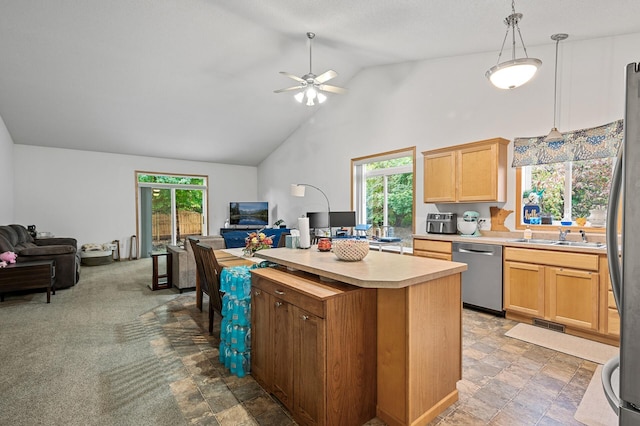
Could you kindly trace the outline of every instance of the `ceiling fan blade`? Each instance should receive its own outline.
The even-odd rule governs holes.
[[[320,84],[330,80],[334,78],[338,75],[336,71],[332,70],[328,70],[315,78],[315,81]]]
[[[298,86],[294,86],[292,87],[275,90],[274,89],[274,93],[278,93],[290,91],[303,89],[306,86],[300,85]]]
[[[322,84],[318,86],[318,90],[339,94],[343,94],[348,90],[340,87],[329,85]]]
[[[291,74],[287,72],[281,71],[280,74],[281,74],[299,82],[305,82],[305,80],[295,75]]]

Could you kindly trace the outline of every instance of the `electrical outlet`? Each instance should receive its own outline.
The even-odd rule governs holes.
[[[479,221],[479,229],[482,230],[487,230],[487,231],[491,229],[491,220],[490,218],[486,218],[480,217],[478,221]]]

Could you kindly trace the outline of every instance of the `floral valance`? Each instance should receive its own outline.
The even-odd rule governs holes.
[[[616,156],[623,137],[623,119],[598,127],[562,133],[564,140],[556,142],[544,142],[545,136],[526,138],[514,138],[514,153],[512,167],[518,167],[532,165],[585,160],[610,157]]]

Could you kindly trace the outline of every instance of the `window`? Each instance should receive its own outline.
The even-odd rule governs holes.
[[[403,246],[411,247],[414,227],[415,197],[415,147],[353,159],[352,158],[353,179],[352,200],[358,224],[372,224],[371,234],[375,228],[380,227],[387,235],[402,238]]]
[[[560,221],[565,218],[579,226],[604,227],[602,220],[596,222],[596,216],[602,216],[607,207],[615,160],[624,135],[623,120],[618,120],[601,126],[565,132],[561,141],[546,141],[545,136],[514,139],[513,167],[516,167],[516,226],[521,229],[540,213],[540,223],[550,225],[560,225]],[[601,210],[592,216],[592,210]]]
[[[531,200],[537,199],[541,214],[550,214],[554,225],[558,225],[562,218],[570,218],[575,223],[576,219],[581,218],[589,219],[590,211],[598,207],[606,209],[610,190],[610,186],[616,158],[596,158],[598,159],[526,166],[519,168],[520,183],[519,188],[521,197],[519,197],[520,204],[518,212]],[[520,225],[525,225],[525,216],[521,215]],[[586,226],[597,225],[587,222]]]
[[[138,188],[138,198],[140,202],[138,210],[138,218],[141,240],[141,252],[144,256],[149,251],[162,251],[169,245],[181,244],[190,235],[207,235],[206,207],[207,181],[207,176],[190,176],[136,172],[136,181]]]

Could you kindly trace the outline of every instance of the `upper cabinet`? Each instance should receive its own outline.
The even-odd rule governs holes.
[[[510,141],[502,138],[496,138],[487,140],[422,152],[424,159],[424,203],[484,202],[506,202],[507,196],[506,188],[507,184],[507,147]]]

